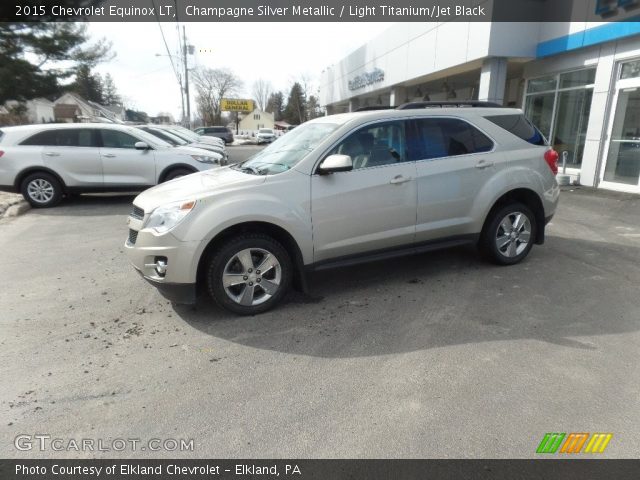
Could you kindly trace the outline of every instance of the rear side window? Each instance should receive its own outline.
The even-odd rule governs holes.
[[[407,127],[407,152],[410,160],[422,160],[487,152],[493,149],[493,141],[469,123],[460,119],[446,118],[427,118],[409,121]]]
[[[511,114],[507,115],[497,115],[484,117],[488,120],[531,144],[543,146],[547,144],[545,139],[535,126],[522,114]]]
[[[4,136],[4,133],[1,129],[0,132],[0,143],[2,143],[2,140]]]
[[[21,142],[21,145],[42,146],[80,147],[96,147],[94,130],[90,129],[62,129],[58,130],[49,130],[38,133]]]

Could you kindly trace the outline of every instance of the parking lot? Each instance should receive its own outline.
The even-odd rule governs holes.
[[[0,394],[0,456],[7,458],[62,457],[133,457],[133,452],[17,451],[13,441],[17,434],[45,434],[65,439],[161,438],[194,439],[194,450],[189,452],[137,452],[139,457],[242,457],[385,458],[534,457],[536,447],[546,432],[613,432],[606,457],[636,457],[640,446],[640,397],[638,393],[640,334],[640,197],[579,188],[565,189],[558,212],[548,230],[547,244],[535,247],[524,263],[508,268],[487,264],[469,247],[318,273],[312,277],[311,296],[293,292],[283,306],[258,317],[235,317],[203,299],[196,307],[172,306],[134,272],[123,253],[132,195],[80,196],[52,209],[32,210],[20,217],[1,221],[0,356],[3,384]],[[259,147],[231,147],[232,160],[244,159]]]

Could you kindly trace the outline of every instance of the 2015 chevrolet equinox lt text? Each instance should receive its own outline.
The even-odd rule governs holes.
[[[149,189],[135,199],[125,248],[134,267],[166,297],[177,303],[194,303],[197,285],[203,287],[220,306],[238,314],[254,314],[268,310],[281,300],[295,279],[304,288],[307,271],[467,243],[477,243],[483,253],[498,264],[513,265],[527,256],[534,243],[543,244],[545,226],[555,213],[560,191],[555,179],[557,154],[518,109],[497,108],[476,102],[457,107],[416,103],[385,110],[356,112],[323,117],[305,123],[241,164],[189,175]]]

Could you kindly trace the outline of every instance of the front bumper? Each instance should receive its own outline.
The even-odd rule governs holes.
[[[142,277],[158,289],[164,297],[176,303],[186,303],[191,304],[195,302],[196,282],[196,273],[193,265],[198,265],[194,260],[199,242],[184,242],[179,240],[170,233],[162,235],[155,235],[151,230],[139,230],[132,243],[131,236],[125,243],[124,247],[131,264]],[[164,275],[160,274],[156,268],[159,257],[166,265]],[[134,225],[135,220],[130,220],[130,227],[139,228],[139,225]]]
[[[144,276],[141,271],[136,268],[136,270],[145,280],[158,289],[159,293],[165,298],[176,304],[184,304],[191,305],[196,303],[196,283],[187,284],[169,283],[157,281],[151,278]]]

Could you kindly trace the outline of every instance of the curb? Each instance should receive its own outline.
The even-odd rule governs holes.
[[[6,198],[0,198],[0,218],[5,218],[16,217],[23,214],[31,208],[31,207],[21,196],[17,195],[11,195]]]

